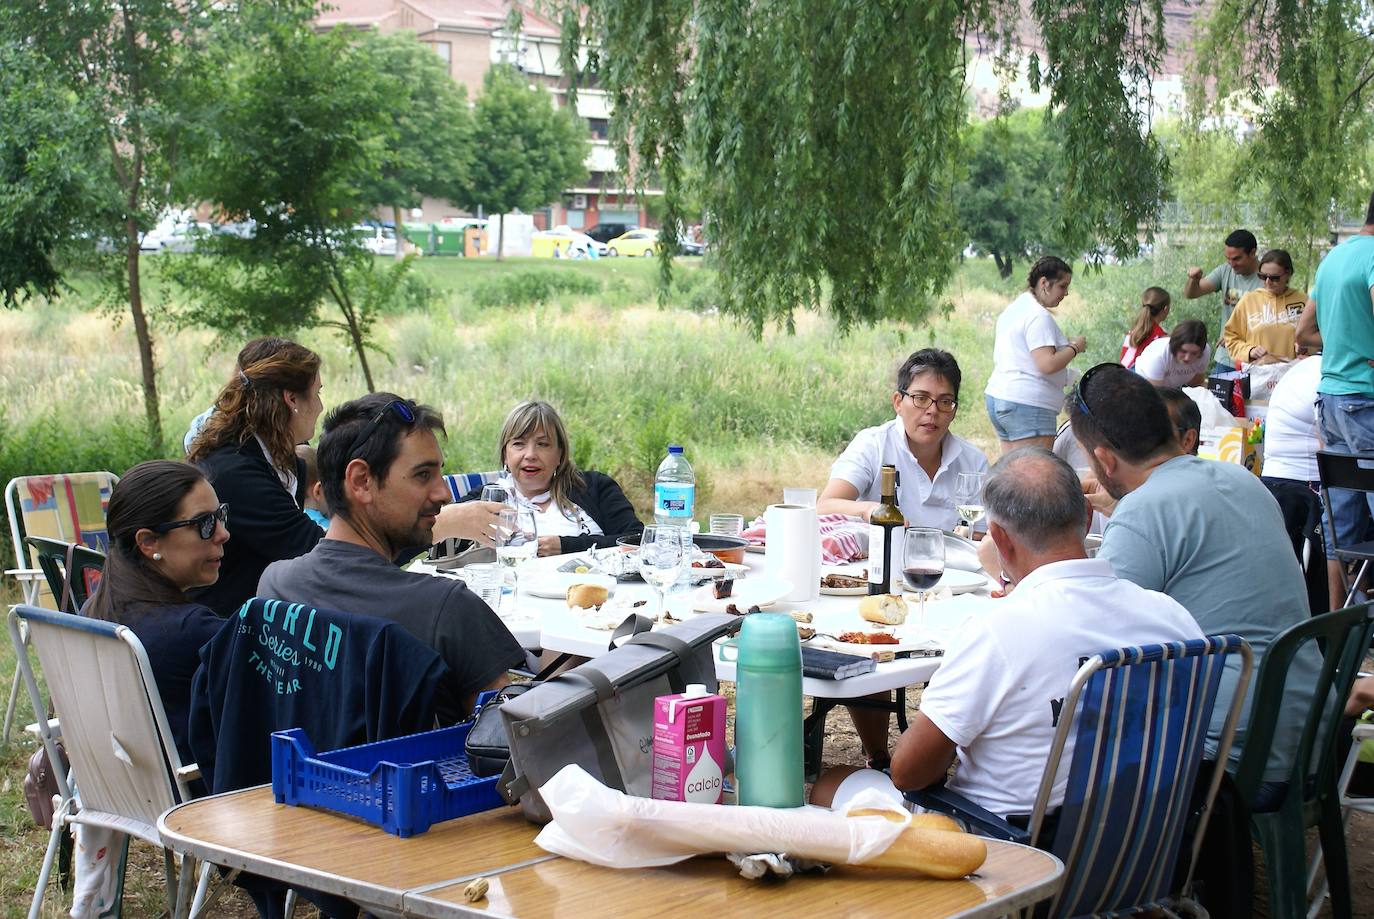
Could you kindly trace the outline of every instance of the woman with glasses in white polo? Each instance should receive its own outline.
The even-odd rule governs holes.
[[[948,431],[957,414],[961,372],[953,355],[931,347],[911,354],[899,370],[891,403],[896,417],[880,425],[860,431],[833,465],[828,482],[816,503],[819,514],[843,514],[867,519],[880,502],[881,466],[895,465],[898,475],[898,504],[908,524],[950,530],[960,521],[955,509],[956,485],[960,472],[987,473],[988,461],[979,449]]]
[[[1051,312],[1065,299],[1073,275],[1070,266],[1057,256],[1043,256],[1031,267],[1026,290],[1006,307],[997,320],[994,347],[994,369],[985,388],[985,405],[1003,455],[1020,446],[1038,446],[1052,450],[1057,428],[1057,420],[1068,381],[1067,366],[1087,349],[1085,337],[1066,338]]]
[[[1273,248],[1260,256],[1258,273],[1262,287],[1245,294],[1236,305],[1223,329],[1221,342],[1236,364],[1267,364],[1291,361],[1299,355],[1295,340],[1296,324],[1307,302],[1307,293],[1288,286],[1294,270],[1289,252]]]

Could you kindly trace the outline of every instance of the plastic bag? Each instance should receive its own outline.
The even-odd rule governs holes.
[[[861,792],[851,800],[844,813],[811,807],[788,809],[700,804],[633,797],[604,786],[575,764],[564,767],[539,790],[554,819],[534,839],[537,845],[552,853],[606,867],[623,868],[655,867],[677,863],[698,855],[730,852],[753,853],[785,853],[796,858],[858,865],[884,852],[910,823],[910,814],[874,792]],[[894,814],[898,820],[879,815],[850,818],[843,815],[854,808],[870,808]]]

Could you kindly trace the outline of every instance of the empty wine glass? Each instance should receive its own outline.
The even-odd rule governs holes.
[[[666,592],[681,576],[690,559],[691,536],[683,526],[645,526],[641,539],[638,555],[640,575],[657,591],[659,602],[656,619],[662,618],[666,605]]]
[[[967,534],[971,539],[973,532],[973,525],[984,516],[982,497],[984,474],[980,472],[962,472],[957,475],[955,494],[956,512],[967,528]]]
[[[490,483],[482,486],[481,495],[481,500],[485,502],[506,503],[510,500],[510,494],[508,489],[500,484]]]
[[[498,558],[504,565],[514,569],[520,562],[536,557],[538,547],[536,520],[533,510],[507,505],[500,514],[500,532],[497,533],[495,547]],[[518,598],[518,575],[517,573],[515,591]]]
[[[944,534],[940,529],[912,527],[905,530],[902,566],[902,572],[905,584],[919,596],[918,630],[923,632],[925,627],[925,605],[926,593],[938,583],[945,571],[945,553]]]

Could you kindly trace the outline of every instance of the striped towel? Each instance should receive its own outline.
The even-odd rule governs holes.
[[[868,550],[868,524],[860,518],[838,514],[822,515],[818,518],[823,564],[832,565],[867,558]],[[765,546],[766,538],[764,518],[759,515],[740,534],[754,546]]]

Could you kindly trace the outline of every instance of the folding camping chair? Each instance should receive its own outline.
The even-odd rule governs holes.
[[[19,604],[10,611],[8,629],[18,654],[20,672],[36,710],[44,704],[32,666],[22,648],[21,625],[26,627],[58,714],[71,773],[57,776],[61,798],[29,912],[30,919],[38,918],[64,827],[75,824],[102,827],[142,839],[164,849],[168,910],[174,914],[186,907],[197,862],[187,855],[178,879],[173,853],[163,845],[156,825],[160,815],[172,806],[192,798],[187,784],[200,776],[196,765],[181,763],[144,647],[132,631],[122,625]],[[38,730],[51,762],[58,763],[52,727],[40,718]],[[191,908],[201,905],[209,883],[209,872],[203,870]]]
[[[1063,706],[1076,717],[1060,719],[1027,829],[1020,829],[943,786],[907,794],[909,798],[928,809],[951,813],[985,835],[1033,845],[1041,844],[1050,796],[1071,730],[1076,737],[1065,796],[1048,849],[1065,863],[1064,883],[1047,908],[1050,916],[1066,916],[1166,908],[1187,900],[1173,892],[1187,889],[1224,769],[1214,770],[1194,831],[1189,876],[1181,886],[1173,884],[1178,855],[1190,822],[1190,804],[1219,685],[1229,657],[1239,653],[1242,665],[1216,753],[1216,762],[1224,762],[1232,742],[1252,668],[1250,645],[1237,636],[1227,635],[1101,652],[1088,659],[1073,678]]]

